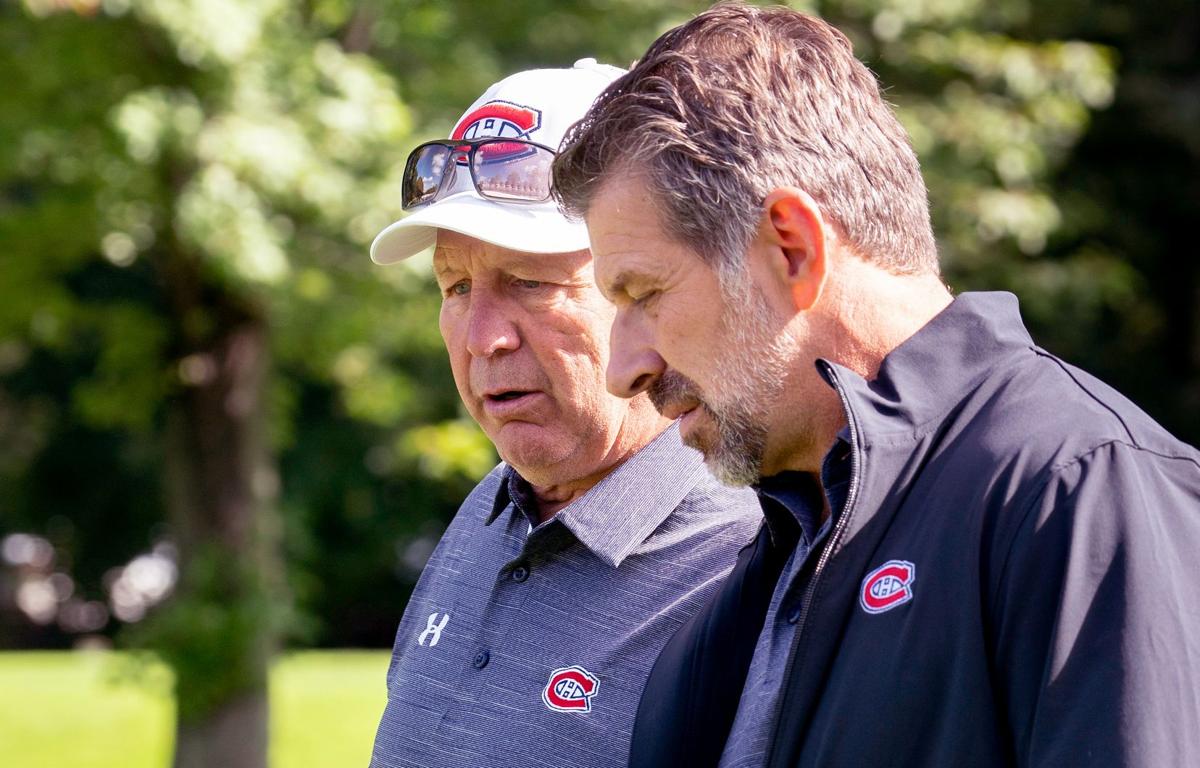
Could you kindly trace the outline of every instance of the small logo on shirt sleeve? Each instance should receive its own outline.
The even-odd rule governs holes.
[[[915,580],[915,566],[912,562],[901,560],[890,560],[868,573],[864,580],[860,592],[860,605],[867,612],[871,614],[883,613],[910,601],[913,597],[912,585]]]
[[[554,670],[550,675],[548,683],[542,693],[543,702],[552,710],[564,712],[586,713],[591,711],[591,701],[598,691],[600,680],[579,665]]]

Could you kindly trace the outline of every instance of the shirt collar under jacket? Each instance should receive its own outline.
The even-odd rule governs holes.
[[[824,458],[820,484],[811,473],[788,471],[762,479],[753,488],[758,494],[764,514],[764,519],[774,546],[790,549],[799,541],[807,548],[814,546],[822,529],[829,523],[821,518],[827,499],[832,518],[838,516],[846,499],[851,473],[850,461],[851,447],[849,429],[843,428],[839,432],[834,444]]]
[[[602,561],[615,568],[655,531],[707,472],[700,453],[681,444],[677,422],[672,424],[650,443],[625,461],[579,498],[569,504],[543,525],[560,524]],[[491,525],[507,507],[513,506],[513,514],[522,513],[538,528],[531,486],[510,466],[506,465],[487,525]],[[681,482],[663,483],[663,477],[679,477]],[[634,507],[638,514],[629,513]]]

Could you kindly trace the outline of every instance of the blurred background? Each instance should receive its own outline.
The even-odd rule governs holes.
[[[83,764],[65,756],[87,729],[47,710],[75,695],[116,697],[132,685],[158,703],[114,725],[93,726],[96,739],[139,740],[146,756],[115,760],[124,765],[203,765],[215,738],[244,741],[245,766],[265,765],[268,719],[271,765],[365,764],[383,696],[387,653],[282,655],[305,649],[387,649],[417,574],[462,497],[497,458],[459,405],[435,323],[439,299],[425,258],[382,269],[369,264],[367,244],[399,212],[399,176],[407,151],[421,140],[445,136],[456,117],[493,81],[524,67],[567,66],[584,55],[627,66],[661,32],[709,5],[679,0],[308,0],[0,0],[0,652],[0,763],[9,766]],[[1041,345],[1109,381],[1185,441],[1200,441],[1200,270],[1194,228],[1200,215],[1200,14],[1195,0],[1163,0],[1152,8],[1128,0],[840,0],[792,5],[821,15],[844,30],[884,84],[922,158],[947,279],[955,289],[1011,289]],[[365,699],[342,737],[334,710],[296,711],[296,701],[328,702],[351,680]],[[346,759],[324,756],[311,743],[350,740]],[[49,655],[28,650],[111,649],[117,654]]]

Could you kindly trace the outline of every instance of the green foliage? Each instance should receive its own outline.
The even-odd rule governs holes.
[[[176,259],[191,264],[212,287],[283,313],[299,303],[311,314],[330,308],[322,324],[352,329],[391,320],[385,303],[403,298],[403,287],[377,280],[362,258],[367,242],[398,213],[394,195],[409,121],[392,80],[369,58],[344,52],[336,42],[316,35],[299,9],[280,2],[210,3],[159,1],[105,4],[98,15],[83,18],[60,12],[39,20],[7,7],[5,72],[24,85],[9,92],[0,166],[10,173],[0,215],[0,230],[21,256],[0,297],[0,335],[51,348],[72,345],[77,334],[103,334],[100,381],[81,397],[84,419],[98,427],[116,426],[112,416],[132,407],[142,423],[166,394],[172,371],[171,352],[207,335],[216,320],[201,314],[162,325],[172,286],[149,305],[79,296],[68,283],[85,264],[126,271],[145,261],[150,279],[178,281]],[[313,358],[302,326],[280,323],[273,328],[285,364],[294,358],[332,384],[340,347]],[[63,64],[64,53],[90,52],[77,71]],[[107,386],[115,378],[138,386]],[[397,334],[376,341],[395,345]],[[108,351],[116,335],[122,349]]]
[[[1051,175],[1089,124],[1091,110],[1104,108],[1112,101],[1115,72],[1115,53],[1102,46],[1081,41],[1028,39],[1022,35],[1034,12],[1027,3],[1012,0],[987,4],[972,0],[950,3],[849,1],[818,3],[820,12],[852,36],[857,52],[879,75],[918,151],[930,192],[944,263],[952,276],[968,275],[985,263],[1000,261],[1016,254],[1039,254],[1062,218],[1050,184]]]
[[[102,429],[126,429],[144,431],[151,428],[155,405],[163,400],[170,382],[162,368],[162,360],[166,354],[166,332],[153,314],[134,304],[118,303],[106,308],[80,307],[81,312],[94,312],[96,317],[85,319],[85,326],[99,337],[93,342],[98,351],[94,373],[76,384],[72,392],[75,409],[82,421]]]
[[[269,319],[277,378],[268,388],[269,430],[277,448],[286,451],[302,417],[296,392],[317,386],[337,393],[324,420],[362,420],[380,434],[344,448],[364,453],[408,424],[433,422],[456,414],[453,392],[430,392],[415,376],[444,368],[435,324],[436,302],[421,271],[400,269],[383,276],[364,257],[371,236],[398,214],[396,187],[410,120],[393,80],[370,58],[345,51],[318,14],[281,2],[212,3],[149,0],[105,3],[98,8],[32,2],[2,7],[0,71],[14,85],[0,96],[6,118],[0,126],[0,236],[13,254],[0,287],[0,340],[5,351],[5,435],[15,437],[0,483],[28,490],[31,515],[39,492],[23,481],[60,424],[74,423],[91,432],[146,435],[160,443],[165,406],[205,373],[206,358],[195,354],[220,327],[227,307],[258,306]],[[46,390],[42,364],[73,369],[64,387]],[[79,467],[82,484],[102,484],[95,467]],[[125,539],[126,558],[151,543]],[[433,504],[413,510],[425,516],[447,513]],[[87,541],[63,557],[87,556]],[[32,393],[20,383],[31,375]]]
[[[487,474],[496,463],[494,449],[472,421],[458,420],[414,428],[403,435],[398,446],[398,453],[407,460],[416,461],[425,476],[444,481],[477,479]]]

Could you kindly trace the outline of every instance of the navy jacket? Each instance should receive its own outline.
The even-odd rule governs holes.
[[[775,724],[770,768],[859,766],[1198,766],[1200,756],[1200,453],[1175,439],[1112,388],[1033,345],[1021,322],[1015,297],[1008,294],[965,294],[889,356],[872,382],[824,360],[817,367],[843,400],[851,436],[852,476],[848,499],[821,551],[801,572],[806,606],[786,670],[778,670],[783,694]],[[720,592],[667,646],[647,684],[635,730],[631,766],[716,765],[712,742],[727,734],[740,686],[730,675],[745,677],[745,615],[737,616],[737,595],[769,569],[761,534]]]

